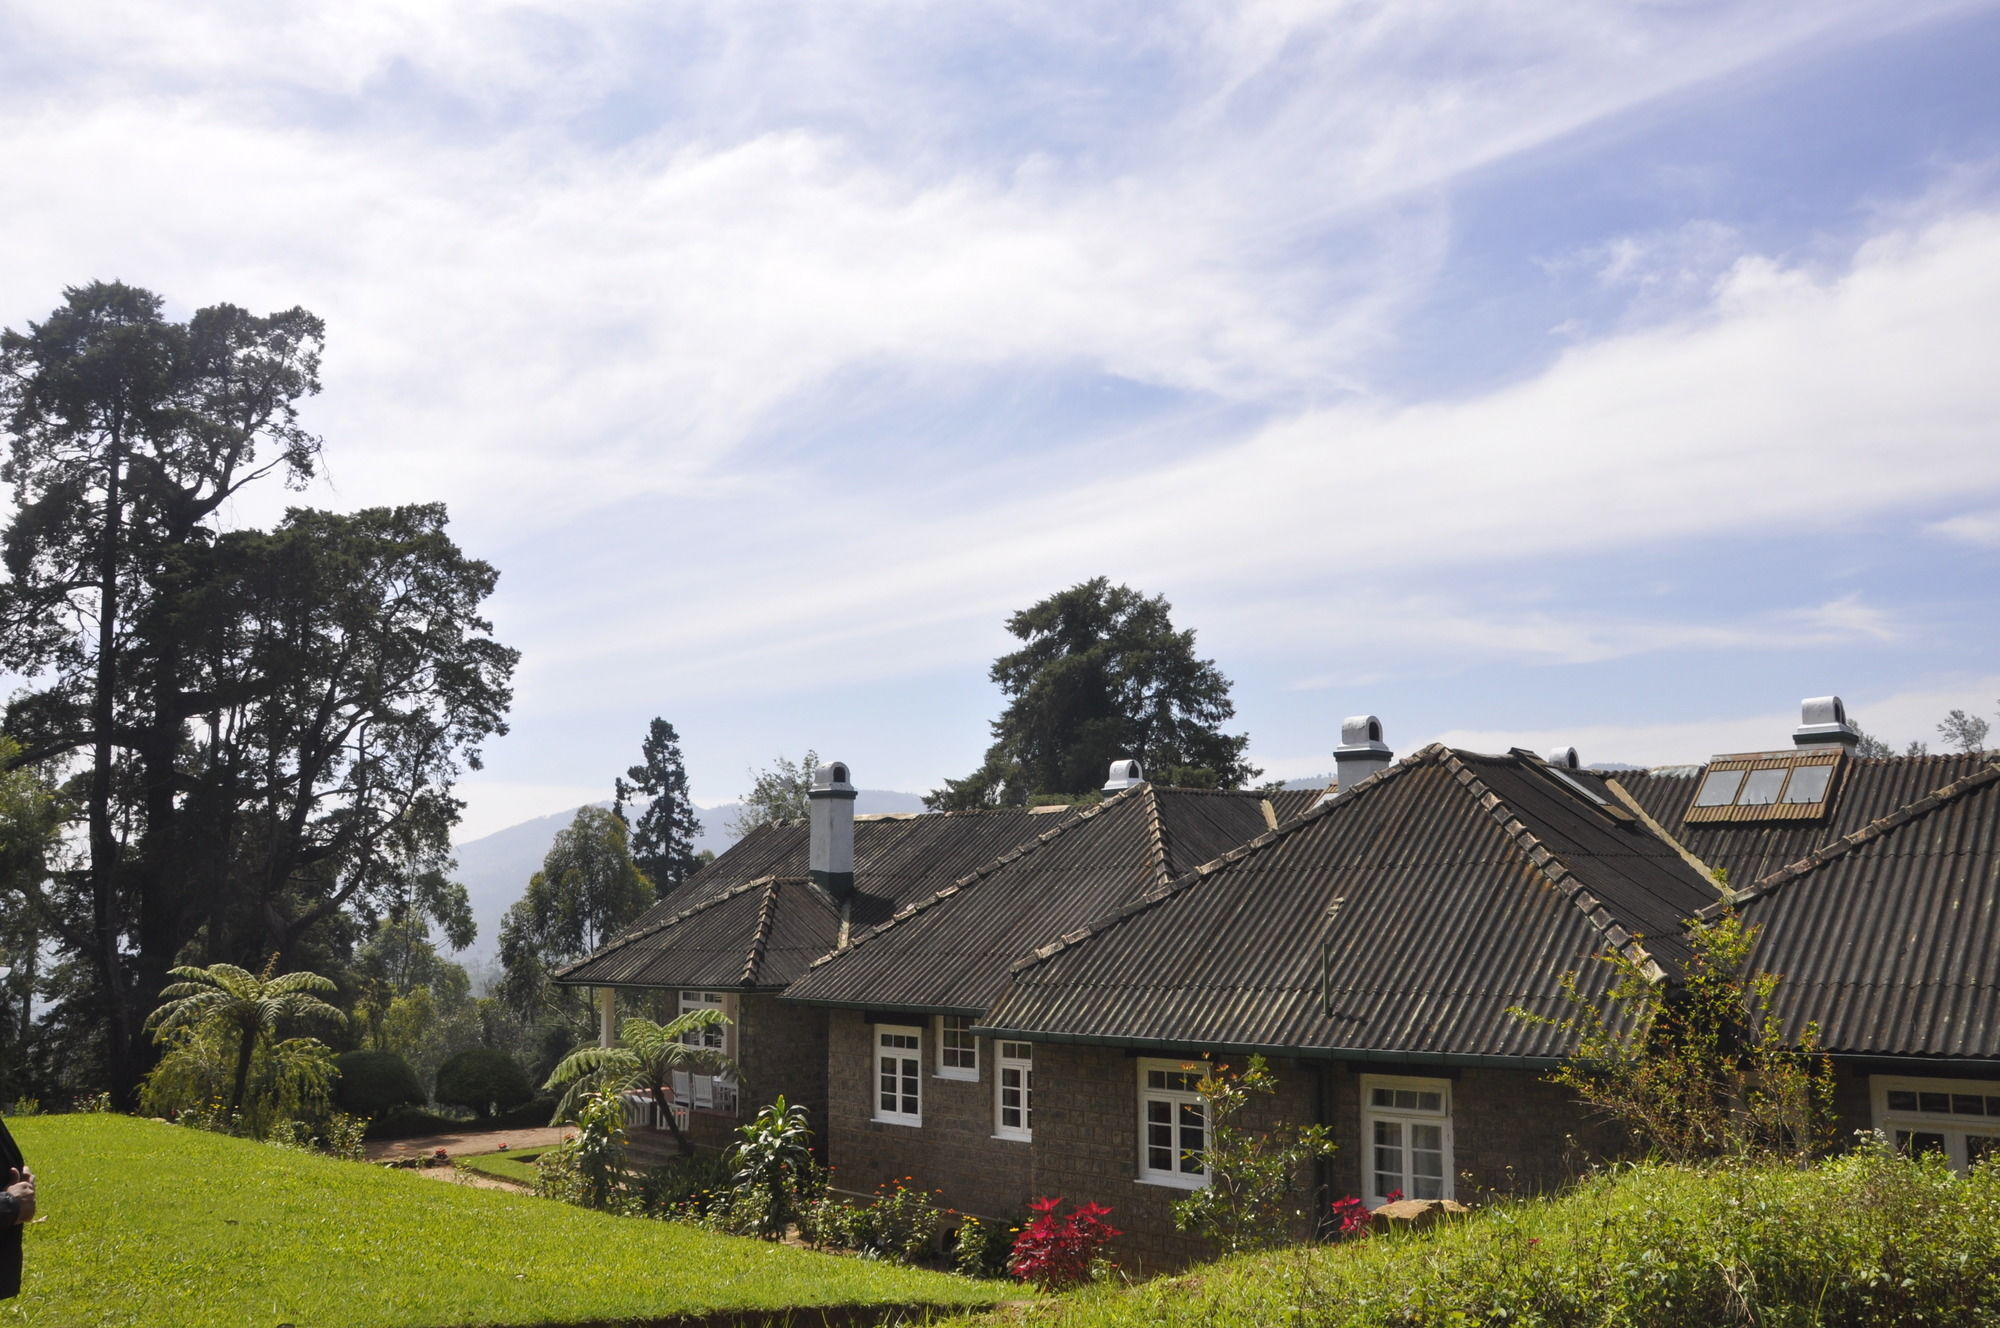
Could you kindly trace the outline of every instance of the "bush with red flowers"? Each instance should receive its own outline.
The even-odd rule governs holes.
[[[1059,1216],[1061,1197],[1033,1199],[1028,1206],[1037,1216],[1015,1239],[1009,1269],[1015,1277],[1043,1289],[1059,1289],[1087,1282],[1093,1276],[1093,1263],[1103,1245],[1121,1233],[1104,1221],[1112,1209],[1090,1201],[1074,1207],[1068,1214]]]

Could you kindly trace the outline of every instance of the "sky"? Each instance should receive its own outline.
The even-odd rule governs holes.
[[[244,3],[0,0],[0,326],[43,318],[71,284],[117,278],[161,292],[176,317],[212,303],[313,310],[328,322],[323,388],[304,418],[326,441],[327,474],[305,493],[246,496],[227,519],[259,525],[292,501],[339,509],[442,499],[461,547],[500,568],[494,634],[523,652],[510,729],[462,785],[464,839],[605,795],[657,714],[678,727],[697,801],[729,801],[777,754],[839,756],[863,786],[921,791],[977,766],[1002,699],[986,676],[1012,611],[1097,574],[1161,595],[1234,686],[1237,730],[1269,778],[1326,772],[1343,715],[1376,713],[1394,749],[1577,745],[1585,762],[1663,763],[1788,744],[1801,697],[1838,692],[1862,726],[1897,744],[1929,737],[1947,708],[2000,712],[2000,5],[1903,0],[993,3]]]

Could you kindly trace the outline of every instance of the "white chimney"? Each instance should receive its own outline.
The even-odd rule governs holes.
[[[813,773],[813,782],[809,792],[809,871],[812,880],[836,899],[843,899],[853,893],[854,802],[858,793],[851,783],[849,767],[838,761],[818,766]]]
[[[1582,768],[1579,755],[1576,748],[1571,745],[1555,749],[1547,758],[1548,764],[1559,770],[1574,771]]]
[[[1848,720],[1841,700],[1837,695],[1804,699],[1801,704],[1802,723],[1793,733],[1794,743],[1801,748],[1838,747],[1851,751],[1860,743],[1861,733]]]
[[[1343,721],[1341,731],[1342,744],[1334,751],[1337,785],[1343,791],[1388,766],[1394,760],[1394,754],[1382,740],[1382,722],[1374,715],[1348,717]]]
[[[1143,771],[1139,762],[1128,757],[1111,762],[1107,781],[1103,786],[1103,793],[1114,793],[1137,786],[1144,781]]]

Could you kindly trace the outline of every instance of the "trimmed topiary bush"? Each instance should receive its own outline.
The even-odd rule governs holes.
[[[516,1060],[505,1052],[489,1048],[472,1048],[455,1054],[445,1061],[438,1071],[435,1098],[440,1103],[469,1110],[484,1119],[531,1101],[535,1095],[532,1085]]]
[[[399,1107],[424,1105],[427,1099],[415,1072],[403,1057],[393,1052],[361,1050],[343,1053],[335,1059],[340,1076],[334,1087],[333,1102],[344,1111],[367,1117],[384,1115]]]

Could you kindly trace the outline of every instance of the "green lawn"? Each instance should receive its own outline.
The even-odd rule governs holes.
[[[447,1184],[406,1172],[315,1157],[143,1120],[113,1116],[55,1116],[9,1120],[39,1179],[43,1220],[28,1229],[24,1296],[0,1303],[0,1325],[142,1325],[146,1328],[321,1328],[440,1328],[447,1325],[641,1322],[724,1311],[855,1305],[970,1306],[994,1302],[1008,1288],[713,1234],[666,1222],[612,1218],[535,1198]]]
[[[537,1158],[554,1146],[549,1145],[467,1156],[454,1159],[459,1166],[495,1178],[530,1187],[536,1184],[538,1177],[537,1169],[528,1159]]]

